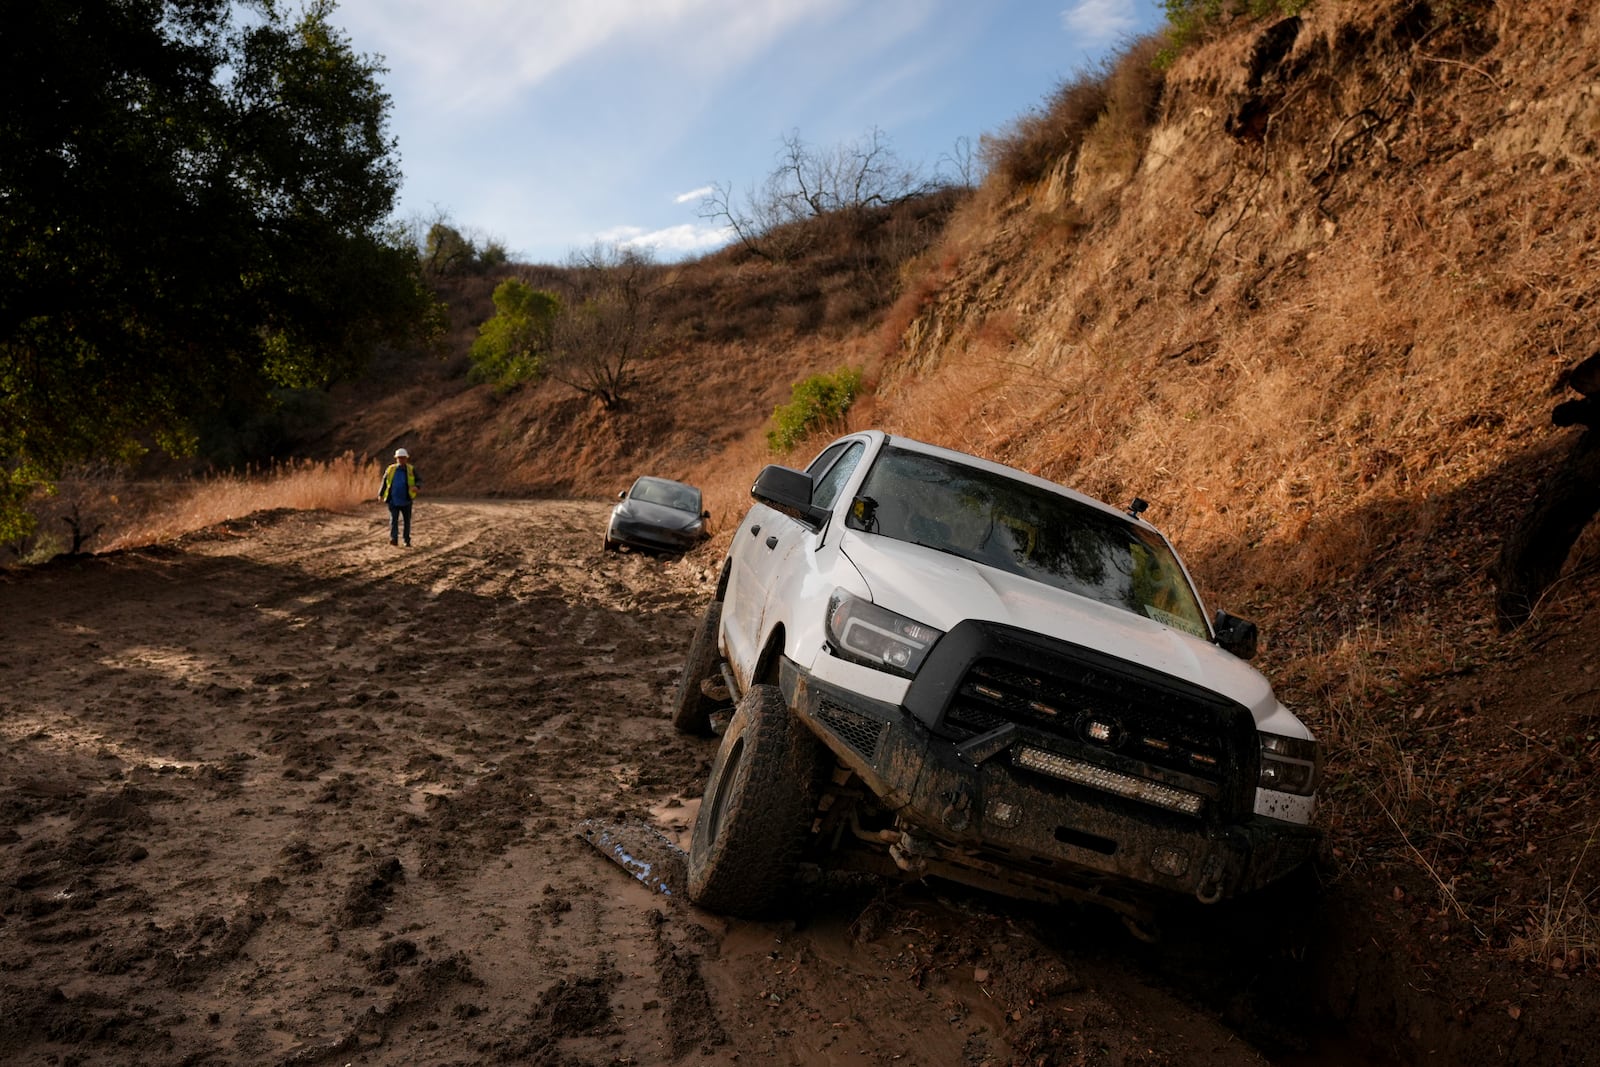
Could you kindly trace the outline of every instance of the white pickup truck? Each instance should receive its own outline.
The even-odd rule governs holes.
[[[1177,893],[1212,902],[1262,886],[1298,866],[1316,847],[1311,821],[1321,765],[1319,744],[1246,660],[1255,653],[1255,625],[1221,612],[1209,620],[1181,559],[1135,504],[1127,513],[1017,469],[871,430],[833,441],[802,471],[771,465],[761,472],[690,650],[675,698],[674,724],[685,733],[720,735],[689,850],[689,897],[702,906],[742,915],[778,908],[804,865],[945,878],[1027,900],[1093,901],[1140,923],[1152,895]]]

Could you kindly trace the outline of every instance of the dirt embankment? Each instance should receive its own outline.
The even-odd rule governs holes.
[[[1144,945],[1099,911],[1041,910],[937,886],[818,880],[782,922],[730,921],[690,906],[676,893],[681,863],[666,841],[688,827],[712,744],[675,735],[665,712],[689,631],[710,589],[702,558],[677,563],[600,551],[603,503],[432,503],[418,505],[415,549],[390,548],[381,514],[272,513],[225,525],[169,546],[0,575],[6,641],[0,652],[0,1056],[13,1064],[461,1064],[1108,1064],[1235,1065],[1373,1062],[1318,1028],[1316,988],[1336,974],[1352,1002],[1370,974],[1325,968],[1309,897],[1284,894],[1186,916],[1161,947]],[[590,845],[623,849],[638,878]]]

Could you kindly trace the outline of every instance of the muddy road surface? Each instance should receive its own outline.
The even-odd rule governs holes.
[[[939,885],[819,880],[796,894],[791,916],[769,923],[728,920],[683,901],[679,853],[715,743],[676,735],[666,709],[693,624],[710,593],[712,558],[672,561],[600,551],[606,505],[586,502],[427,502],[417,505],[415,548],[389,546],[386,514],[267,513],[168,544],[0,576],[0,1061],[12,1064],[1134,1064],[1223,1065],[1308,1062],[1295,953],[1282,925],[1250,944],[1263,922],[1213,910],[1156,948],[1136,940],[1106,913],[1028,907]]]

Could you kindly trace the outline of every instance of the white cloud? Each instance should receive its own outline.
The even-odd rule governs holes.
[[[597,234],[595,238],[603,244],[653,249],[661,258],[669,260],[710,251],[729,243],[735,237],[731,228],[689,224],[681,224],[648,232],[637,226],[617,226]]]
[[[1055,0],[1018,14],[963,0],[448,0],[338,0],[333,16],[359,54],[382,56],[392,105],[390,124],[404,169],[401,210],[423,215],[443,209],[465,224],[482,227],[534,262],[557,262],[562,250],[593,244],[596,235],[660,249],[663,259],[713,250],[734,238],[695,214],[713,179],[742,187],[767,172],[780,132],[795,128],[816,144],[840,143],[880,126],[909,162],[925,162],[961,138],[1027,109],[1036,86],[1059,74],[1063,51],[1091,56],[1156,17],[1158,0]],[[959,71],[988,70],[1011,34],[1030,35],[1019,54],[1031,65],[1015,79],[964,80]],[[1041,49],[1038,30],[1054,28],[1056,41]],[[608,229],[619,218],[639,225]]]
[[[393,78],[423,87],[417,91],[439,111],[498,105],[544,82],[563,69],[595,59],[626,41],[647,43],[661,64],[712,79],[758,55],[797,22],[829,18],[846,0],[541,0],[450,0],[342,0],[334,20],[350,34],[357,52],[382,54]]]
[[[1061,21],[1064,28],[1078,38],[1080,43],[1109,43],[1134,31],[1138,23],[1127,0],[1079,0],[1061,13]]]

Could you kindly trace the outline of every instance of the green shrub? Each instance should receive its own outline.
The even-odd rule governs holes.
[[[491,383],[498,392],[504,392],[518,384],[536,378],[542,370],[543,358],[549,348],[552,325],[560,308],[559,298],[549,292],[538,290],[514,278],[507,278],[494,291],[492,298],[498,312],[479,327],[479,332],[469,351],[473,366],[469,376],[474,381]]]
[[[793,385],[790,402],[776,407],[773,414],[773,428],[767,432],[768,446],[775,452],[784,452],[791,449],[813,431],[832,428],[842,428],[844,418],[861,387],[862,375],[857,368],[841,368],[831,373],[817,374]]]
[[[1165,0],[1164,5],[1170,29],[1168,45],[1157,58],[1158,65],[1167,66],[1188,46],[1204,39],[1212,29],[1235,18],[1255,20],[1267,17],[1296,15],[1307,6],[1310,0]]]
[[[486,271],[504,267],[509,261],[509,253],[502,242],[490,240],[484,246],[479,253],[477,259],[477,266]]]

